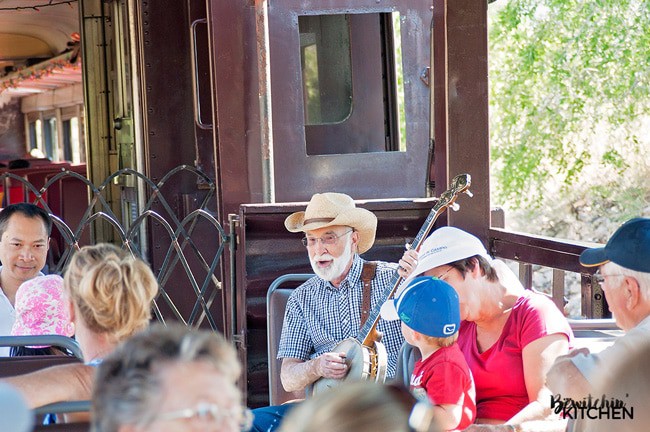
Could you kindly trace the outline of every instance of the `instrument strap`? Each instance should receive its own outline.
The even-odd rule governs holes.
[[[363,283],[360,328],[362,327],[368,318],[371,306],[371,283],[375,276],[377,264],[377,262],[364,262],[361,275],[361,279]]]

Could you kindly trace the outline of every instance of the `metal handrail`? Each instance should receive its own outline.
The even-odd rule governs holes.
[[[32,409],[34,415],[39,416],[48,414],[53,413],[64,413],[85,412],[89,412],[91,408],[91,400],[82,400],[80,401],[71,401],[57,402],[49,404],[39,407]]]
[[[574,330],[621,330],[616,324],[615,319],[568,319],[569,323],[573,331]]]
[[[195,124],[202,129],[209,130],[213,129],[213,125],[210,123],[203,123],[202,118],[199,80],[197,43],[197,33],[196,28],[198,24],[207,24],[208,22],[206,18],[198,19],[192,22],[190,27],[190,41],[191,45],[190,52],[191,56],[190,56],[192,71],[192,82]]]
[[[23,336],[0,336],[0,346],[55,346],[67,349],[76,357],[83,360],[83,355],[80,347],[77,341],[69,337],[60,335],[27,335]]]

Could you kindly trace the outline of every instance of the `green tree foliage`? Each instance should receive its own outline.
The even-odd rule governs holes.
[[[516,209],[539,212],[542,208],[555,212],[561,204],[575,211],[579,203],[597,200],[625,200],[624,210],[613,218],[618,219],[641,214],[648,203],[650,189],[649,170],[650,129],[650,0],[500,0],[491,6],[489,34],[490,88],[490,112],[493,200]],[[599,205],[602,211],[612,211],[605,201]]]

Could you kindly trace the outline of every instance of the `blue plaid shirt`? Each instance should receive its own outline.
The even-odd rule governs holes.
[[[360,310],[362,302],[363,285],[361,275],[364,260],[355,255],[350,271],[338,288],[317,276],[306,281],[291,294],[287,304],[277,358],[294,358],[306,361],[317,357],[324,353],[332,351],[337,344],[349,337],[357,337],[360,329]],[[377,325],[377,330],[383,333],[382,342],[386,348],[388,356],[387,377],[392,378],[395,374],[398,354],[404,339],[401,333],[400,321],[386,321],[380,318]],[[377,262],[376,274],[372,282],[371,309],[374,309],[381,300],[382,293],[390,284],[397,265],[392,263]]]

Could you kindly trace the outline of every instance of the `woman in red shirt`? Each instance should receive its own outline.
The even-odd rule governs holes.
[[[551,392],[545,385],[546,373],[556,358],[567,353],[573,337],[569,324],[563,315],[547,296],[524,288],[503,262],[491,258],[478,238],[461,230],[451,227],[442,227],[434,232],[422,245],[417,266],[402,286],[418,275],[434,276],[444,280],[454,287],[459,296],[461,323],[458,342],[475,380],[476,389],[477,423],[466,430],[519,430],[521,424],[528,421],[545,419],[551,414],[550,403]],[[504,425],[491,427],[478,425]]]

